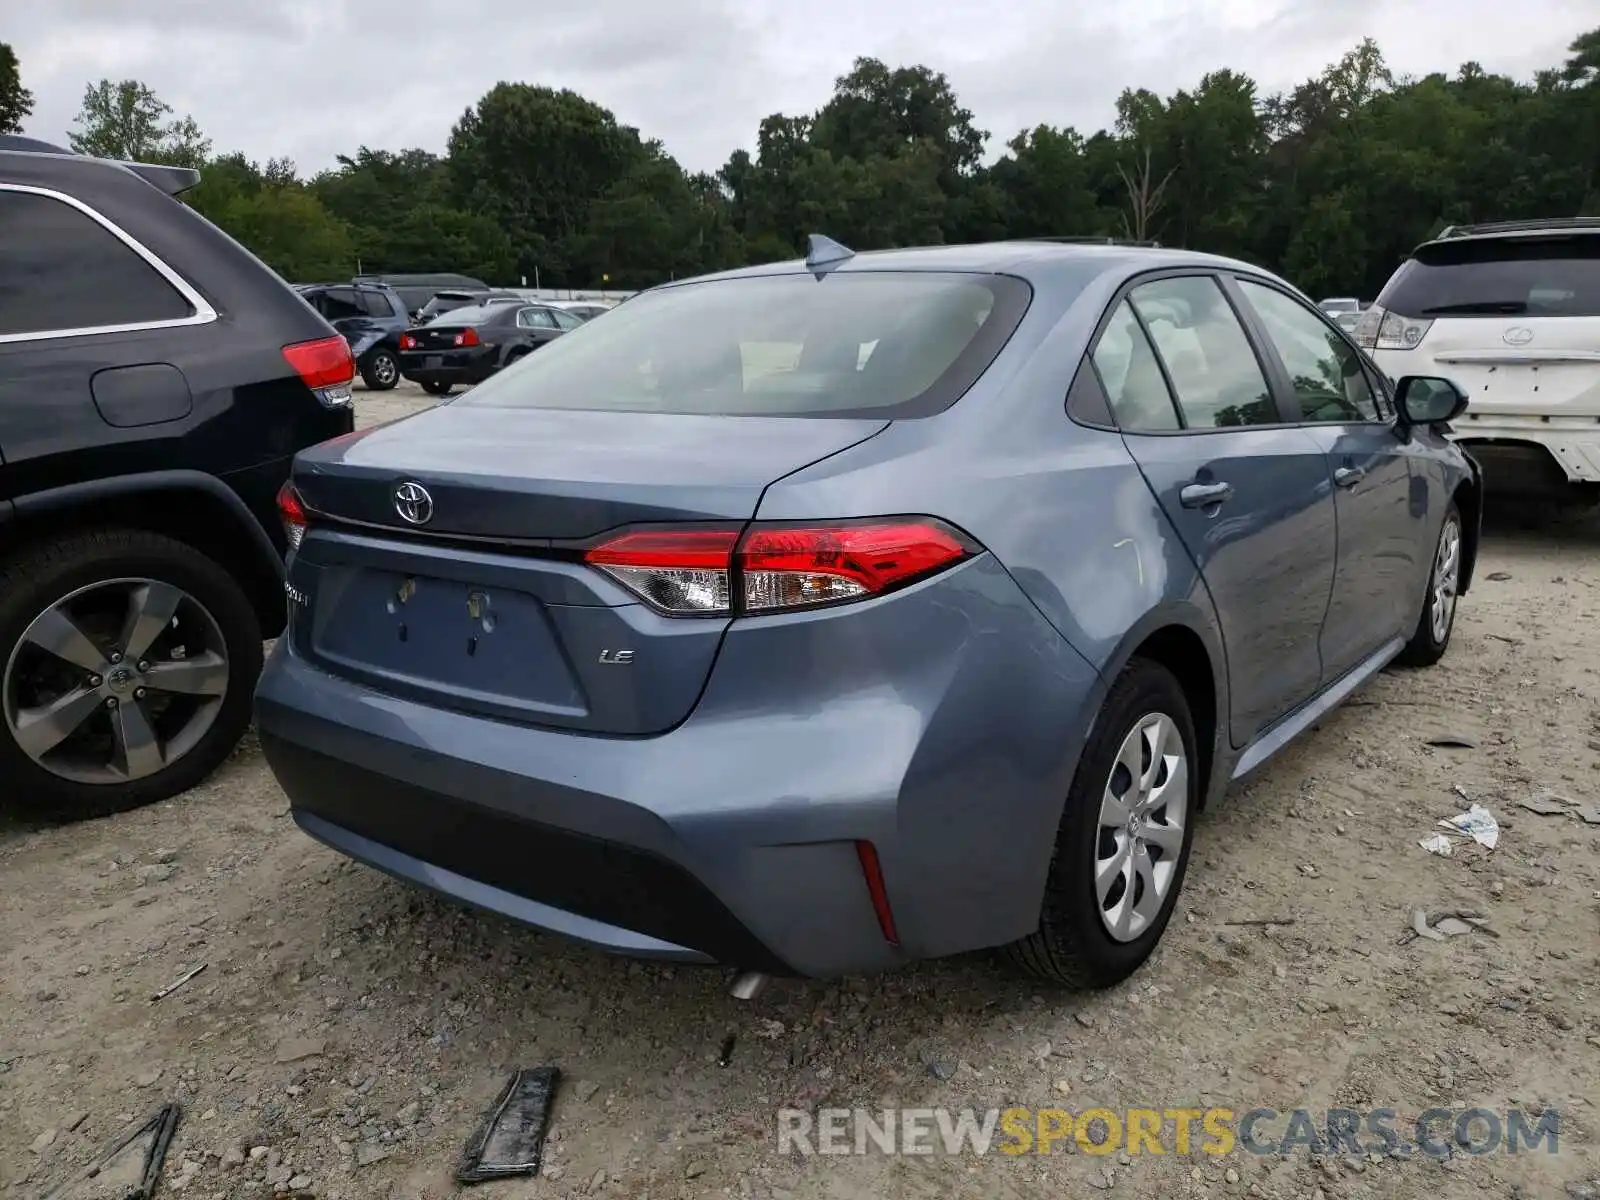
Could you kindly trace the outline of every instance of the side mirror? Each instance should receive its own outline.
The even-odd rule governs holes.
[[[1402,423],[1409,426],[1418,426],[1449,422],[1459,416],[1467,407],[1468,397],[1462,389],[1449,379],[1429,376],[1406,376],[1397,381],[1395,395],[1396,406]]]

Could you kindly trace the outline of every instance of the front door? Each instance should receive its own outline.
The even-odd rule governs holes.
[[[1318,642],[1332,581],[1336,550],[1332,493],[1325,453],[1309,433],[1285,423],[1254,351],[1216,278],[1208,274],[1160,278],[1134,288],[1114,312],[1093,354],[1130,452],[1205,580],[1220,621],[1228,661],[1231,741],[1239,746],[1316,693],[1323,673]]]
[[[1376,395],[1357,349],[1319,314],[1294,297],[1259,280],[1238,279],[1240,295],[1258,319],[1266,343],[1277,354],[1305,428],[1325,451],[1334,484],[1338,547],[1337,564],[1328,611],[1320,636],[1325,684],[1342,675],[1398,635],[1409,634],[1425,584],[1420,564],[1427,504],[1415,505],[1408,447],[1397,435],[1383,399]]]

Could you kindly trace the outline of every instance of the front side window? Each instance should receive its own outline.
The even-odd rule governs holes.
[[[102,224],[73,206],[53,197],[0,189],[0,335],[45,334],[180,320],[194,315],[192,306],[153,266]]]
[[[1339,333],[1297,301],[1278,290],[1241,278],[1238,285],[1259,318],[1289,375],[1302,419],[1309,422],[1358,422],[1379,420],[1378,408],[1357,351]]]
[[[1170,379],[1187,429],[1274,424],[1281,420],[1265,376],[1244,331],[1218,283],[1209,275],[1161,279],[1134,288],[1128,297],[1147,329]]]
[[[819,280],[808,274],[791,273],[706,281],[654,289],[611,311],[580,338],[556,338],[525,368],[489,379],[457,404],[718,415],[918,417],[953,404],[986,370],[1025,313],[1032,291],[1022,279],[999,275],[845,270]]]

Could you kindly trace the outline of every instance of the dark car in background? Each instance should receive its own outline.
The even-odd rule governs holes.
[[[351,430],[352,357],[346,341],[252,254],[176,198],[200,181],[193,169],[118,163],[75,154],[33,140],[0,136],[0,806],[68,818],[113,812],[169,797],[198,783],[229,754],[247,725],[265,637],[276,637],[284,623],[283,533],[274,502],[297,451]]]
[[[299,285],[295,290],[346,338],[363,382],[371,390],[390,390],[399,383],[398,354],[399,335],[411,324],[403,299],[393,288],[377,283]]]
[[[475,277],[449,272],[430,273],[389,273],[356,275],[354,283],[382,283],[392,288],[401,297],[409,314],[417,314],[435,294],[443,290],[465,291],[471,293],[485,293],[491,289],[486,282]]]
[[[458,309],[494,303],[526,303],[528,299],[513,292],[487,289],[477,290],[451,289],[437,292],[417,311],[415,319],[417,324],[426,324],[442,314]]]
[[[400,368],[403,375],[434,395],[447,396],[454,386],[475,384],[583,323],[577,316],[551,306],[499,302],[456,309],[435,318],[433,322],[409,330],[400,338]]]

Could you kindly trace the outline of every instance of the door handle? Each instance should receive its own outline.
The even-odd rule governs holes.
[[[1221,504],[1231,498],[1234,489],[1231,484],[1223,481],[1213,483],[1191,483],[1180,490],[1180,501],[1184,507],[1201,508]]]
[[[1336,485],[1342,488],[1352,488],[1365,477],[1365,469],[1354,467],[1341,467],[1335,471],[1333,478]]]

